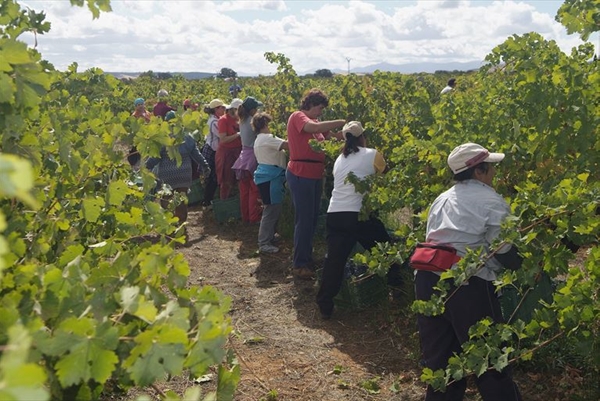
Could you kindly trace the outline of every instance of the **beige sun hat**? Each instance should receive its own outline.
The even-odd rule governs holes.
[[[490,163],[503,161],[505,153],[492,153],[482,146],[475,143],[466,143],[456,147],[450,154],[447,161],[449,166],[455,175],[456,174],[462,172],[474,166],[483,162],[488,162]]]

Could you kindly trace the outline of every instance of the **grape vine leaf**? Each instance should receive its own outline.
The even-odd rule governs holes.
[[[46,379],[46,375],[42,367],[35,364],[27,362],[32,340],[26,328],[19,324],[8,328],[8,334],[9,340],[0,358],[0,399],[9,401],[28,400],[35,400],[44,401],[49,399],[50,395],[44,387]]]
[[[61,358],[56,365],[57,375],[62,385],[66,387],[82,382],[86,382],[91,379],[99,383],[105,383],[111,375],[119,361],[117,355],[112,351],[103,349],[92,340],[81,338],[80,342],[69,349],[69,354]]]

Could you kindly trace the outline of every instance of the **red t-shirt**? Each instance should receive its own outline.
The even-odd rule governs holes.
[[[163,118],[164,120],[165,115],[170,111],[176,111],[176,109],[172,107],[167,105],[166,102],[165,102],[159,101],[161,102],[156,103],[153,109],[153,112],[154,116],[159,116]]]
[[[287,127],[287,132],[289,148],[289,158],[288,169],[295,175],[299,177],[314,179],[319,179],[323,178],[324,168],[325,154],[321,152],[316,152],[312,150],[309,144],[309,139],[315,139],[319,141],[325,140],[324,134],[320,133],[312,134],[304,131],[304,127],[308,121],[317,121],[310,118],[301,111],[296,111],[289,117]]]
[[[218,133],[225,133],[229,136],[236,134],[239,130],[239,125],[237,120],[228,114],[225,114],[219,118],[218,123]],[[230,149],[237,148],[241,148],[241,138],[239,137],[234,140],[227,142],[219,141],[219,149],[221,147]]]

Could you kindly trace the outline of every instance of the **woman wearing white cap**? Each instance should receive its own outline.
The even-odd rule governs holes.
[[[366,140],[361,122],[352,121],[343,126],[342,132],[345,138],[345,143],[342,153],[336,160],[333,168],[334,186],[327,213],[327,255],[323,270],[321,283],[317,296],[317,302],[323,319],[329,319],[333,311],[334,305],[333,300],[340,290],[344,277],[344,268],[347,260],[357,241],[366,249],[370,249],[380,242],[389,242],[391,238],[383,224],[375,215],[371,215],[367,221],[359,221],[359,213],[361,209],[364,194],[356,191],[354,185],[346,180],[350,172],[361,180],[370,175],[383,173],[386,167],[386,163],[382,155],[375,149],[366,147]],[[390,269],[388,276],[388,283],[399,286],[399,272],[400,266],[395,264]]]
[[[205,144],[202,149],[202,154],[206,160],[211,169],[211,174],[205,179],[204,198],[201,204],[206,207],[210,206],[217,188],[218,187],[215,162],[215,156],[219,146],[218,125],[219,118],[224,115],[226,106],[220,99],[213,99],[209,104],[204,106],[204,111],[209,114],[208,123],[208,133]]]
[[[157,93],[158,101],[153,108],[153,112],[154,116],[158,116],[164,119],[166,115],[169,111],[176,111],[176,108],[170,107],[172,106],[167,105],[168,92],[164,89],[160,89]]]
[[[491,243],[499,236],[502,220],[510,214],[510,208],[506,202],[492,187],[495,170],[494,164],[504,159],[504,153],[492,153],[478,144],[466,143],[455,148],[448,157],[448,164],[454,175],[455,185],[440,195],[431,205],[427,220],[426,243],[445,246],[456,249],[456,259],[465,255],[467,249],[489,252]],[[432,370],[445,369],[451,356],[461,353],[461,345],[469,339],[469,328],[481,319],[490,318],[495,322],[503,322],[500,306],[493,283],[496,278],[496,272],[503,267],[511,269],[520,269],[522,259],[514,246],[506,245],[468,280],[468,284],[452,290],[452,295],[445,303],[445,310],[441,316],[417,316],[424,365]],[[483,400],[520,401],[521,397],[508,368],[500,372],[491,369],[475,379]],[[415,267],[415,291],[417,300],[429,300],[435,292],[434,288],[438,282],[442,271],[453,268],[457,262],[450,257],[448,263],[438,263],[432,267]],[[448,400],[462,400],[466,387],[466,378],[451,383],[444,392],[436,392],[430,385],[427,390],[426,401]]]
[[[239,131],[239,124],[237,116],[237,109],[244,102],[237,98],[232,100],[231,104],[226,106],[226,113],[219,118],[218,124],[219,146],[216,153],[215,159],[217,179],[220,191],[220,199],[224,200],[230,197],[232,188],[235,186],[236,178],[235,174],[232,168],[240,153],[242,148],[242,144]]]

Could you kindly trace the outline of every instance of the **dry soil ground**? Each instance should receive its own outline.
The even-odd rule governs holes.
[[[189,245],[179,250],[187,257],[191,268],[190,284],[215,286],[233,299],[231,315],[234,332],[230,337],[230,345],[237,355],[241,368],[241,378],[234,400],[239,401],[356,401],[360,400],[395,401],[423,400],[425,386],[419,381],[418,346],[414,317],[408,311],[407,303],[384,302],[360,311],[336,311],[331,320],[322,321],[314,302],[316,283],[294,280],[290,274],[291,239],[282,238],[280,254],[258,256],[256,242],[258,225],[244,225],[240,222],[218,225],[211,212],[205,212],[199,207],[191,207],[189,219]],[[565,393],[548,382],[553,380],[564,381],[564,377],[551,377],[520,370],[516,377],[526,400],[563,401]],[[214,388],[214,380],[209,377],[200,385],[187,378],[179,377],[158,384],[153,388],[130,391],[126,398],[132,399],[141,392],[157,398],[161,392],[171,389],[181,394],[188,386],[201,385],[206,392]],[[470,384],[466,400],[480,400],[476,389]]]

